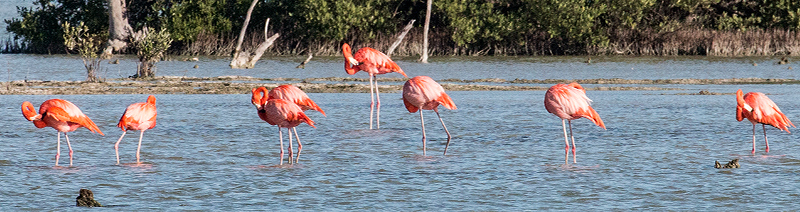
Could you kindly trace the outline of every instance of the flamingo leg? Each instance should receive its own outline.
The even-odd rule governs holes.
[[[573,163],[577,163],[576,160],[576,148],[574,140],[574,136],[572,132],[571,124],[571,120],[568,121],[569,125],[569,131],[572,142],[572,149],[573,159]]]
[[[297,140],[298,147],[297,148],[297,154],[295,163],[299,163],[299,156],[301,152],[302,148],[302,145],[299,138],[299,135],[297,135],[296,127],[291,129],[295,130],[294,131],[296,140]]]
[[[373,76],[375,84],[375,90],[377,102],[376,109],[376,121],[377,129],[380,129],[380,106],[381,106],[379,94],[377,81],[377,77],[375,76]]]
[[[136,154],[137,162],[138,163],[140,163],[140,155],[141,143],[143,135],[143,132],[146,130],[141,130],[140,132],[140,136],[138,145]]]
[[[66,132],[64,133],[68,146],[69,150],[70,162],[70,166],[74,165],[73,164],[72,162],[73,158],[73,150],[71,149],[71,145],[67,134]]]
[[[562,119],[562,127],[564,134],[566,147],[565,148],[565,165],[569,164],[568,163],[569,147],[570,147],[569,145],[567,133],[566,126],[566,120],[564,119]]]
[[[442,124],[443,127],[446,132],[447,136],[447,141],[446,146],[444,151],[444,155],[446,155],[447,150],[449,146],[451,139],[451,135],[447,129],[438,111],[434,110],[436,113],[439,119]]]
[[[756,126],[754,122],[753,125],[753,137],[752,135],[753,139],[753,148],[751,152],[751,154],[755,154],[755,126]]]
[[[282,132],[280,127],[278,127],[279,131],[280,143],[280,165],[284,164],[283,163],[283,158],[284,154],[282,138]]]
[[[293,151],[292,132],[292,128],[287,128],[287,131],[289,139],[289,145],[288,150],[289,158],[288,162],[289,164],[293,164],[294,160]]]
[[[425,132],[424,121],[423,117],[422,110],[419,111],[420,115],[421,124],[422,132],[423,152],[423,156],[427,155],[426,154],[426,136]]]
[[[766,152],[769,152],[769,145],[767,139],[767,135],[765,125],[766,124],[762,124],[762,126],[764,134],[765,141],[766,147]]]
[[[57,152],[55,157],[56,161],[55,167],[56,166],[58,166],[60,155],[60,134],[61,134],[58,130],[57,133]]]
[[[370,129],[373,129],[372,125],[373,121],[373,115],[375,103],[374,97],[373,78],[371,74],[370,75],[369,79],[370,81],[370,94],[371,98],[370,113]]]
[[[118,164],[120,164],[118,149],[119,145],[121,141],[124,137],[126,135],[126,131],[123,131],[123,133],[116,143],[115,144],[114,148],[115,148],[117,163]]]

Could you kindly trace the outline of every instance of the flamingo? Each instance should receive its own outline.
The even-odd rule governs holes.
[[[568,164],[568,157],[570,148],[566,129],[567,129],[565,121],[569,123],[569,135],[572,140],[572,145],[573,163],[576,163],[576,148],[573,134],[572,136],[571,120],[582,118],[586,118],[590,120],[599,127],[606,129],[606,128],[598,113],[589,104],[593,101],[587,97],[582,86],[575,82],[568,84],[558,84],[553,86],[546,92],[544,102],[546,110],[562,119],[562,126],[564,133],[566,147],[565,148],[565,164]]]
[[[283,99],[294,103],[301,107],[303,111],[311,110],[315,110],[321,113],[326,116],[324,111],[312,100],[301,90],[297,87],[292,85],[282,85],[270,90],[267,99]],[[295,163],[299,163],[299,156],[302,150],[303,145],[301,143],[295,127],[292,127],[291,130],[293,130],[298,144],[297,155],[295,159]],[[291,159],[292,152],[290,144],[289,154]],[[263,98],[263,92],[261,92],[261,97],[259,98]]]
[[[753,124],[753,148],[751,153],[755,155],[755,129],[756,123],[761,123],[763,128],[766,146],[766,152],[769,152],[769,147],[766,132],[766,125],[770,125],[777,128],[785,131],[789,134],[788,126],[796,127],[792,123],[778,107],[777,105],[764,94],[759,92],[750,92],[743,95],[741,88],[736,92],[737,98],[737,102],[736,115],[737,121],[742,121],[744,117]]]
[[[70,166],[72,166],[73,152],[67,133],[75,131],[78,127],[84,127],[88,129],[92,132],[98,133],[104,135],[91,119],[86,116],[79,108],[72,103],[68,101],[60,99],[51,99],[41,103],[38,114],[31,102],[26,101],[22,103],[22,113],[25,118],[30,121],[38,128],[51,127],[57,130],[57,141],[56,166],[58,166],[60,155],[60,133],[63,132],[67,142],[69,150],[70,162]]]
[[[457,109],[456,106],[450,97],[444,91],[443,87],[428,76],[417,76],[405,82],[403,89],[403,99],[405,107],[410,113],[414,113],[421,109],[424,110],[433,110],[437,115],[447,135],[447,141],[444,153],[445,156],[451,140],[451,136],[438,112],[438,106],[442,105],[446,108],[452,110]],[[422,111],[420,111],[420,116],[422,132],[423,152],[424,156],[426,153],[426,136]]]
[[[380,129],[380,100],[376,75],[394,72],[401,73],[404,77],[408,77],[399,66],[383,53],[370,47],[364,47],[360,49],[353,56],[350,45],[345,42],[342,46],[343,55],[345,60],[345,70],[349,75],[353,75],[360,70],[368,73],[370,81],[371,107],[370,105],[370,129],[374,129],[372,127],[373,113],[375,105],[375,100],[377,97],[377,108],[376,117],[377,129]]]
[[[144,131],[154,128],[156,124],[156,118],[157,114],[156,107],[156,99],[153,95],[149,95],[146,102],[134,103],[128,106],[119,121],[118,126],[123,132],[121,136],[114,146],[117,160],[117,164],[119,164],[119,155],[118,151],[119,145],[128,130],[136,130],[140,131],[140,135],[139,142],[136,154],[137,162],[138,164],[140,161],[140,156],[141,142]]]
[[[280,144],[280,165],[283,165],[283,157],[284,153],[283,149],[282,134],[281,127],[289,129],[295,127],[304,122],[313,127],[316,128],[313,121],[304,114],[300,106],[284,99],[270,99],[264,98],[264,94],[267,92],[267,88],[262,87],[252,89],[252,104],[256,107],[259,117],[271,125],[277,125],[279,130]],[[291,150],[291,131],[289,131],[290,145],[290,152]]]

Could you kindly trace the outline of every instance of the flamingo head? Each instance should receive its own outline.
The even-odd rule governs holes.
[[[742,90],[740,89],[736,91],[737,101],[737,107],[742,108],[748,111],[748,112],[752,112],[753,110],[753,109],[749,104],[748,105],[744,99]]]
[[[267,89],[264,87],[260,87],[256,88],[252,88],[252,95],[251,102],[255,107],[256,105],[257,110],[262,110],[263,108],[264,103],[266,102],[267,98],[266,99]]]
[[[342,46],[342,50],[344,58],[345,58],[346,62],[353,66],[355,66],[359,65],[359,62],[354,58],[352,54],[352,50],[349,44],[345,43]]]
[[[40,113],[39,115],[31,102],[26,101],[22,103],[22,108],[21,108],[23,116],[29,121],[32,121],[41,120],[42,117]]]

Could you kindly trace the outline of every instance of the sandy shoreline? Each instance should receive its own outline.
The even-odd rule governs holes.
[[[308,93],[365,93],[369,90],[366,78],[308,78],[304,79],[288,78],[256,78],[244,76],[226,76],[206,78],[163,76],[143,81],[124,78],[120,79],[106,79],[102,82],[92,83],[80,81],[22,81],[0,82],[0,95],[66,95],[89,94],[248,94],[252,88],[263,86],[270,88],[283,84],[289,83],[299,87]],[[517,79],[513,80],[495,79],[480,79],[472,80],[446,79],[438,80],[447,91],[481,91],[492,90],[503,91],[546,90],[551,84],[575,82],[583,84],[611,85],[613,86],[590,86],[586,90],[682,90],[677,88],[638,86],[618,86],[622,85],[717,84],[799,84],[799,80],[791,79],[734,78],[736,79],[677,79],[655,80],[605,79],[591,79],[573,80],[559,79],[537,80]],[[384,78],[380,82],[394,82],[393,85],[381,85],[379,89],[383,92],[398,92],[403,88],[398,84],[407,80],[400,78]]]

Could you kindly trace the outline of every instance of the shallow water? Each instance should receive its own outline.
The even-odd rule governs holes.
[[[587,79],[610,78],[637,79],[681,79],[685,78],[708,79],[747,78],[772,78],[793,79],[800,78],[800,63],[794,62],[784,65],[777,64],[779,57],[720,58],[710,57],[623,57],[592,57],[592,64],[583,63],[587,57],[435,57],[430,59],[431,64],[421,64],[414,61],[419,58],[406,57],[394,58],[397,62],[410,77],[424,75],[437,79],[459,79],[466,80],[492,78],[510,79]],[[156,76],[214,77],[232,75],[250,76],[260,78],[309,78],[344,77],[367,78],[366,74],[347,75],[343,69],[343,59],[339,57],[316,57],[303,69],[294,68],[306,57],[268,57],[260,60],[254,69],[229,69],[229,58],[207,57],[200,57],[198,61],[181,61],[190,57],[180,56],[173,56],[172,61],[161,61],[156,64]],[[0,54],[0,76],[0,80],[69,80],[74,81],[85,80],[86,73],[82,62],[78,56],[9,54]],[[101,63],[101,70],[96,71],[99,78],[124,78],[136,73],[136,58],[128,56],[119,58],[120,64]],[[399,73],[384,74],[377,78],[403,78]]]
[[[142,144],[142,166],[134,164],[138,133],[129,133],[119,146],[122,165],[116,165],[113,147],[121,132],[115,125],[127,104],[145,101],[147,95],[0,96],[0,177],[4,188],[0,190],[0,210],[73,210],[79,188],[90,188],[100,203],[123,210],[169,209],[186,210],[282,209],[321,210],[572,210],[577,209],[597,211],[634,209],[704,210],[790,210],[800,208],[797,198],[800,193],[800,146],[795,135],[768,128],[771,152],[765,154],[763,140],[757,136],[757,153],[751,156],[751,123],[735,121],[735,98],[731,95],[672,95],[705,89],[714,92],[731,93],[737,90],[766,92],[792,120],[800,113],[800,85],[669,85],[687,90],[665,91],[589,91],[588,95],[609,129],[603,130],[584,119],[573,121],[579,163],[563,166],[564,146],[560,119],[546,112],[543,106],[544,91],[474,91],[448,92],[458,106],[457,110],[439,110],[453,137],[447,156],[442,156],[446,136],[432,111],[424,112],[428,139],[428,156],[422,156],[419,115],[406,112],[399,93],[382,94],[381,130],[368,130],[369,93],[309,93],[329,116],[309,111],[317,129],[304,125],[297,128],[304,146],[299,164],[278,166],[278,131],[258,118],[248,95],[158,95],[158,126],[144,133]],[[69,134],[75,152],[73,167],[53,167],[57,133],[51,128],[37,129],[20,115],[20,102],[30,101],[37,105],[50,98],[64,98],[78,105],[107,135],[101,136],[81,129]],[[408,62],[401,64],[410,75],[441,74],[436,78],[482,78],[477,73],[495,74],[468,67],[489,67],[506,62],[509,67],[536,66],[537,63],[490,61],[484,62],[443,61],[426,66]],[[218,70],[205,69],[193,72],[199,76],[244,75],[259,77],[293,77],[304,73],[320,77],[345,75],[338,61],[311,65],[330,66],[330,70],[296,70],[294,60],[267,61],[293,67],[281,74],[275,67],[261,65],[255,70],[231,70],[217,63]],[[733,67],[745,61],[720,63],[680,59],[674,73],[647,72],[636,75],[647,79],[689,75],[694,66]],[[743,69],[718,78],[759,77],[794,78],[780,71],[755,72]],[[559,77],[556,73],[543,77],[519,71],[514,73],[531,78],[598,78],[591,73],[579,72],[572,77]],[[715,159],[725,163],[735,158],[740,158],[741,169],[713,169]],[[563,58],[566,62],[541,62],[564,71],[559,63],[572,67],[586,66],[576,58]],[[62,140],[61,165],[69,165],[66,144]],[[633,59],[614,63],[638,67],[648,64]],[[594,70],[604,78],[613,76],[616,69]],[[54,80],[60,73],[35,73],[42,78]],[[715,78],[705,72],[691,78]],[[61,59],[42,57],[48,65]],[[62,73],[79,81],[80,74]]]

